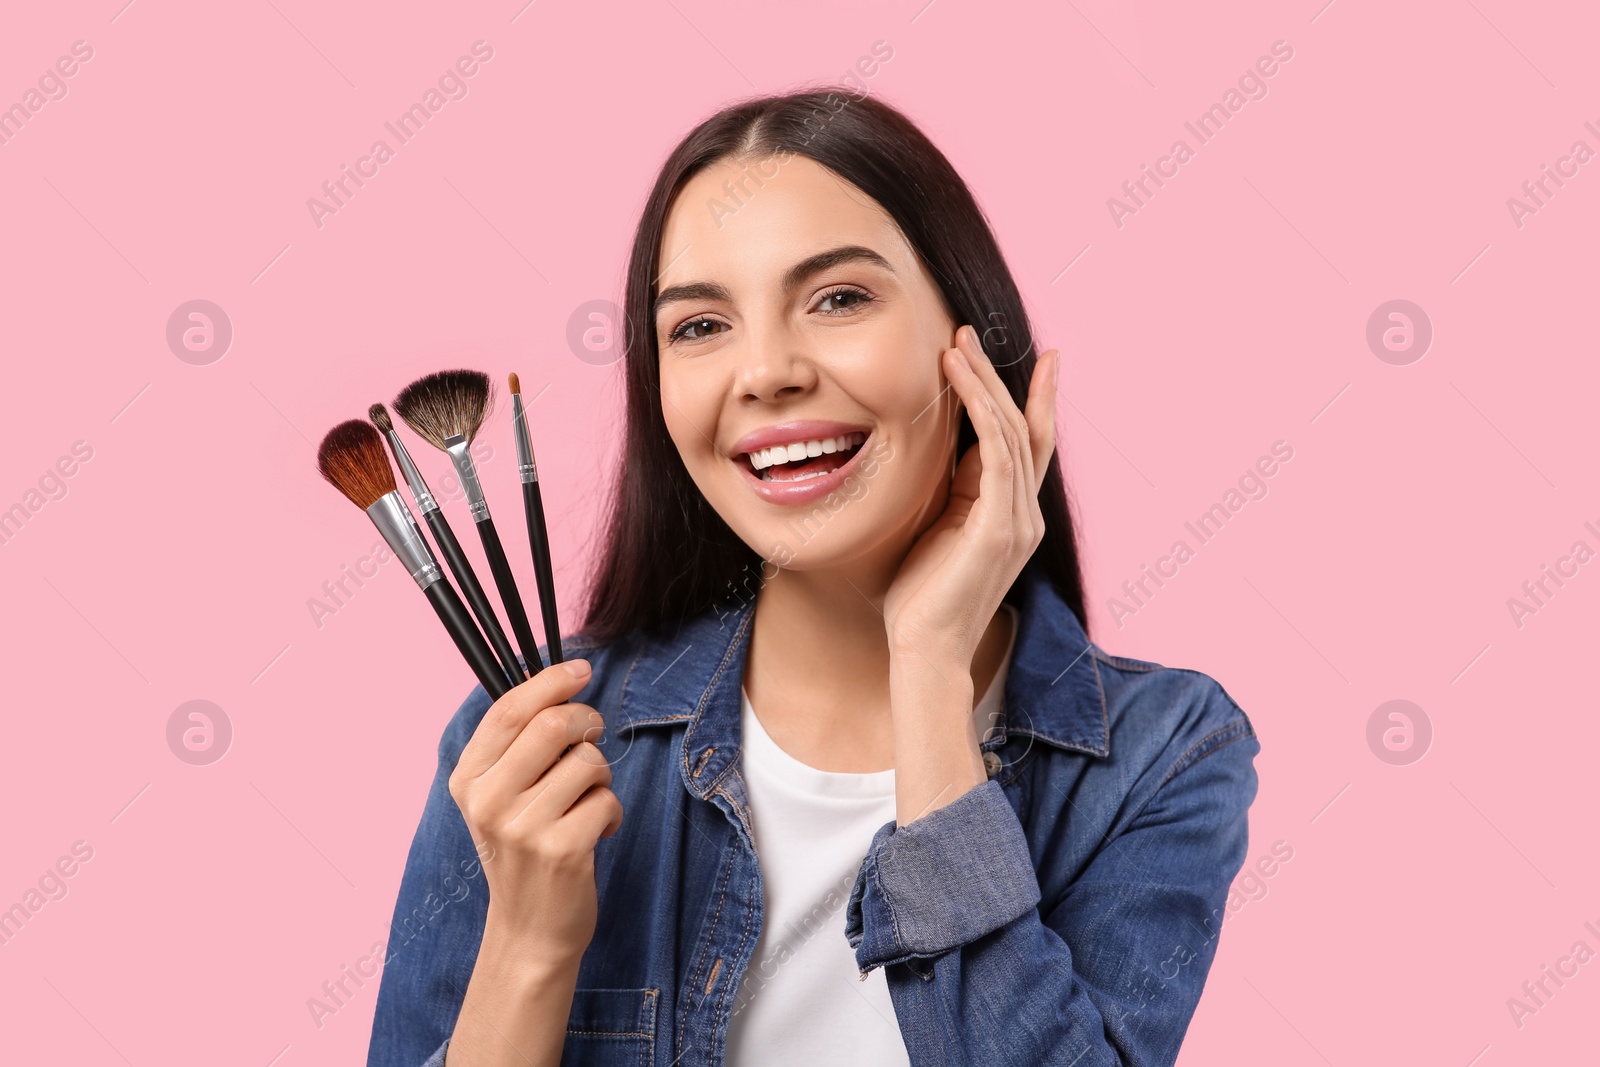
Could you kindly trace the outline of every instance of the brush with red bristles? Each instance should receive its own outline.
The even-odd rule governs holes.
[[[510,690],[509,680],[454,590],[439,569],[422,538],[411,513],[397,491],[395,478],[378,431],[368,422],[351,419],[329,430],[318,450],[318,466],[322,476],[350,500],[367,513],[395,555],[424,592],[457,647],[491,698],[497,698]]]
[[[563,663],[549,543],[536,464],[522,400],[518,375],[512,372],[508,378],[513,407],[513,429],[516,442],[529,537],[545,636],[552,664]]]
[[[394,411],[421,437],[449,455],[464,490],[507,617],[531,677],[544,668],[516,583],[479,481],[470,446],[489,411],[492,394],[491,381],[486,373],[470,370],[446,370],[427,375],[406,386],[394,400]]]

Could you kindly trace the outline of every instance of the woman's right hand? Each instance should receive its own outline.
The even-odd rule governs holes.
[[[624,810],[610,787],[611,766],[595,744],[605,724],[597,712],[586,705],[568,702],[589,680],[591,669],[586,660],[574,659],[545,669],[499,698],[487,711],[461,753],[448,785],[468,827],[487,878],[490,898],[480,955],[494,955],[500,968],[517,962],[543,972],[568,972],[575,978],[578,962],[593,937],[598,916],[593,854],[598,839],[618,830]]]

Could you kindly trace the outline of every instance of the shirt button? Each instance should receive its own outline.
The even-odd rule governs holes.
[[[999,773],[1002,767],[1002,761],[997,752],[991,751],[987,751],[983,753],[983,761],[988,777],[993,778]]]

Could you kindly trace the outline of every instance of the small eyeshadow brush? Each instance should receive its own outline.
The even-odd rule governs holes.
[[[552,665],[563,662],[560,640],[560,632],[548,537],[536,465],[517,374],[508,375],[513,408],[513,427],[516,441],[529,537],[545,636]]]
[[[324,438],[318,450],[318,466],[322,476],[350,500],[365,511],[397,557],[423,591],[460,652],[492,699],[497,698],[511,689],[505,674],[457,595],[432,558],[411,513],[398,493],[394,475],[377,429],[363,420],[349,420],[334,427]]]
[[[544,665],[502,544],[483,493],[469,448],[490,409],[492,389],[488,375],[473,370],[448,370],[427,375],[406,386],[394,400],[394,409],[414,432],[450,456],[463,487],[506,614],[530,675],[538,673]]]

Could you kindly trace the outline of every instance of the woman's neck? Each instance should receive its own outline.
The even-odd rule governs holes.
[[[788,754],[817,769],[859,773],[883,770],[894,766],[889,684],[890,652],[884,618],[879,608],[887,583],[869,570],[856,573],[781,571],[758,591],[744,687],[763,727]],[[1011,636],[1009,614],[1001,608],[991,620],[969,666],[975,704],[998,672]]]

